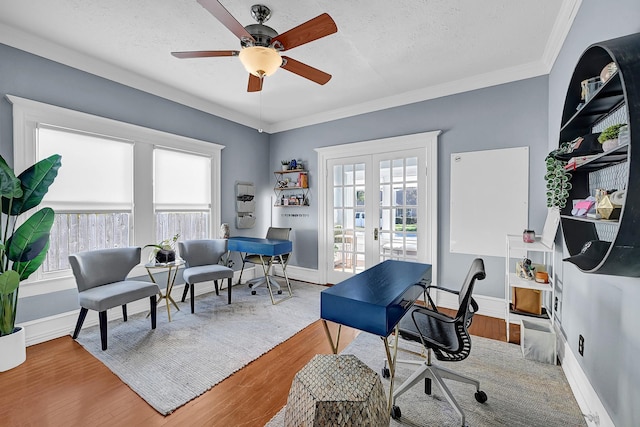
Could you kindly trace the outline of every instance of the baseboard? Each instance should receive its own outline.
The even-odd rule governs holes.
[[[505,304],[504,300],[505,299],[479,295],[474,295],[473,298],[478,302],[479,310],[477,314],[501,319],[505,319]],[[436,304],[441,307],[453,309],[458,309],[459,307],[458,296],[457,295],[442,291],[438,291],[437,296]]]
[[[22,323],[17,326],[25,327],[26,339],[26,345],[29,346],[37,344],[64,336],[72,334],[76,323],[80,309],[71,311],[55,315]],[[149,300],[145,298],[131,303],[127,305],[127,313],[130,315],[149,311]],[[196,296],[215,291],[213,282],[206,282],[197,285],[194,289]],[[97,312],[90,310],[89,311],[83,324],[83,329],[91,326],[98,325],[99,321]],[[116,307],[107,311],[108,321],[122,318],[122,311],[120,307]],[[177,301],[181,300],[184,284],[174,286],[172,293],[173,298]],[[245,269],[243,276],[243,281],[253,278],[256,275],[254,267]],[[236,271],[232,280],[234,285],[238,282],[240,272]],[[166,310],[165,305],[165,300],[161,300],[157,308],[159,310]],[[221,289],[226,289],[226,281],[222,281]]]
[[[568,344],[564,336],[556,323],[556,335],[559,341],[558,346],[558,355],[561,365],[572,391],[589,427],[616,427],[581,367],[575,355]]]

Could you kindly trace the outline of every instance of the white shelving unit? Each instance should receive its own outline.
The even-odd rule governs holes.
[[[519,324],[521,319],[549,322],[553,327],[554,323],[555,277],[554,244],[547,246],[540,241],[541,237],[536,235],[536,241],[531,243],[525,243],[521,235],[507,235],[507,252],[505,262],[505,316],[507,341],[509,341],[509,324],[514,323]],[[511,311],[512,288],[522,288],[539,290],[543,291],[542,305],[543,303],[543,316],[520,314]],[[534,280],[529,280],[518,277],[515,271],[516,262],[525,257],[531,259],[533,263],[544,265],[549,276],[549,283],[539,283]],[[544,316],[544,310],[546,310],[546,316]]]

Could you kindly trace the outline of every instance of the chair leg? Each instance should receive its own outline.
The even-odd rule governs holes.
[[[181,302],[184,302],[186,298],[189,288],[189,284],[187,283],[185,283],[185,286],[182,297]]]
[[[243,261],[242,265],[241,270],[237,284],[241,284],[241,280],[245,265],[244,257],[243,256]]]
[[[106,310],[104,311],[100,311],[99,314],[99,321],[101,340],[102,349],[103,351],[107,349],[107,312]]]
[[[230,277],[229,276],[227,285],[228,289],[228,304],[231,304],[232,285],[232,278]]]
[[[216,296],[219,296],[219,290],[218,281],[216,280],[214,280],[214,284]]]
[[[76,339],[78,336],[88,311],[88,309],[82,307],[80,311],[79,315],[74,332],[72,336],[73,339]]]
[[[194,283],[190,284],[190,299],[191,313],[193,314],[195,310],[195,306],[194,287]]]
[[[150,303],[151,323],[152,329],[156,329],[157,309],[157,299],[156,295],[154,295],[150,297]]]
[[[123,321],[126,322],[128,320],[127,315],[127,308],[125,303],[123,306],[122,304]]]

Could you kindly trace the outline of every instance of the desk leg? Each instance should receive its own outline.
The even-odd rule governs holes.
[[[286,270],[288,259],[285,263],[282,255],[278,255],[283,271],[283,275],[284,275],[290,297],[292,296],[292,292],[288,276]]]
[[[338,329],[335,346],[332,337],[327,324],[326,320],[322,320],[324,328],[324,329],[330,344],[333,354],[337,354],[338,353],[338,349],[341,330],[341,324],[338,324]]]
[[[385,350],[389,367],[390,376],[389,395],[388,408],[389,412],[391,412],[393,401],[393,394],[395,371],[396,365],[397,351],[398,345],[399,329],[396,324],[394,335],[393,352],[391,352],[389,344],[387,337],[381,337],[384,342]]]

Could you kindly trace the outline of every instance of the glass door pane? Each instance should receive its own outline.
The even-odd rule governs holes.
[[[418,157],[414,156],[390,159],[379,156],[378,165],[380,196],[380,225],[378,247],[379,261],[390,259],[413,261],[418,260],[418,242],[417,244],[419,203],[418,180]]]

